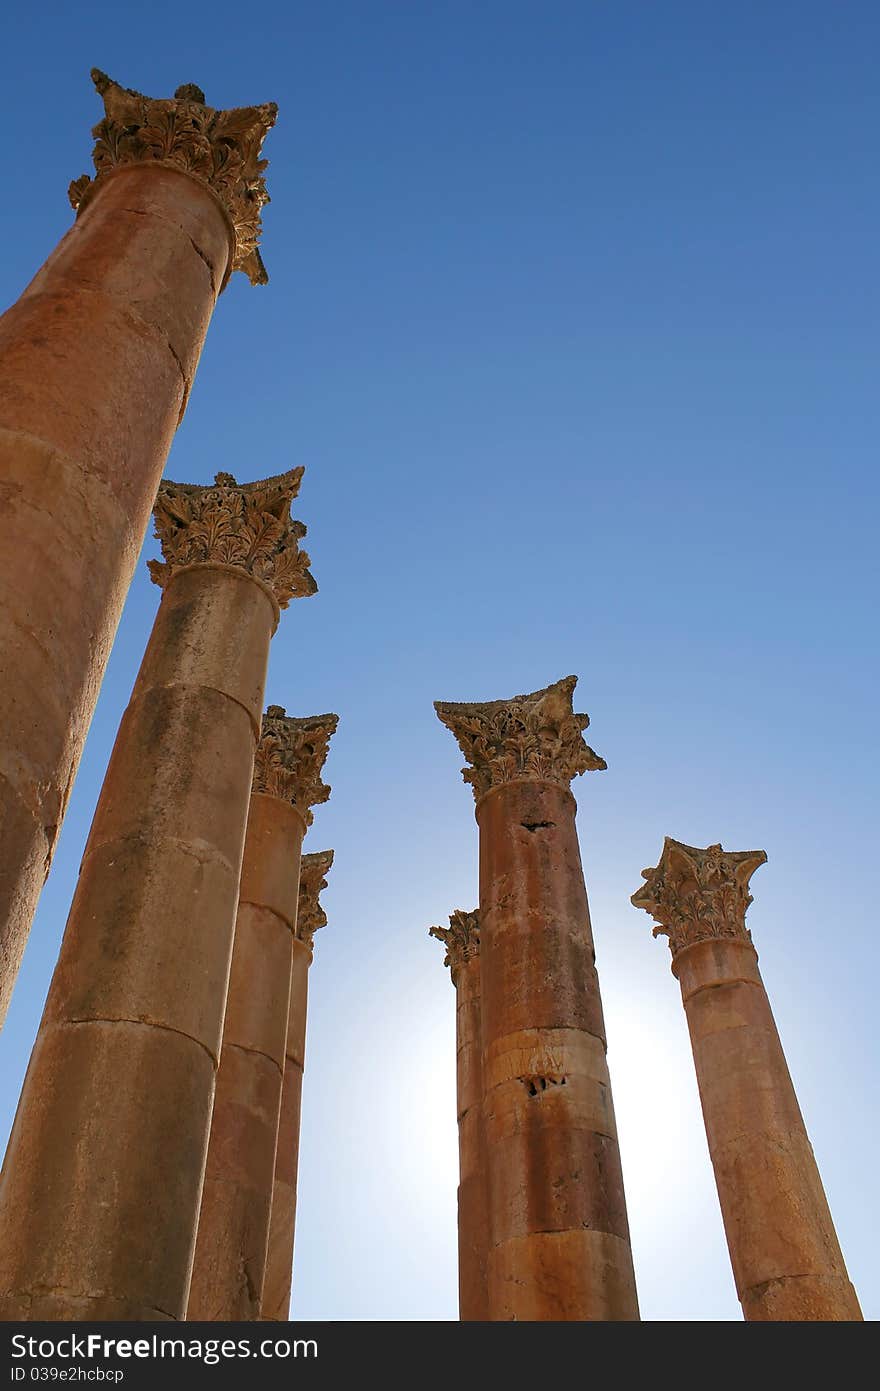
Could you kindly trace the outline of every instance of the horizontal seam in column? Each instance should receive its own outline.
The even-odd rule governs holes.
[[[705,991],[715,990],[738,984],[748,985],[763,990],[763,983],[749,978],[737,976],[715,980],[699,985],[682,998],[685,1006],[689,1001]]]
[[[764,1281],[744,1287],[740,1293],[740,1299],[768,1290],[771,1286],[783,1284],[792,1281],[811,1280],[832,1281],[851,1286],[851,1282],[846,1274],[831,1270],[822,1272],[788,1274],[772,1277]]]
[[[743,1140],[763,1139],[778,1147],[783,1140],[793,1138],[805,1141],[815,1162],[814,1150],[803,1122],[798,1128],[782,1127],[772,1130],[760,1127],[753,1130],[739,1129],[722,1140],[708,1141],[710,1150],[714,1154],[721,1154],[726,1148]]]
[[[546,1045],[544,1035],[551,1033],[564,1033],[587,1039],[593,1040],[601,1046],[603,1053],[607,1053],[607,1041],[603,1036],[588,1029],[568,1024],[547,1024],[536,1026],[525,1026],[521,1029],[511,1030],[491,1038],[484,1046],[483,1051],[486,1056],[492,1057],[514,1051],[523,1051],[524,1044],[518,1043],[507,1044],[507,1040],[514,1040],[531,1035],[535,1036],[534,1048],[545,1047],[552,1048],[552,1043]]]
[[[526,1232],[504,1237],[497,1241],[490,1242],[491,1249],[498,1249],[512,1242],[520,1242],[536,1236],[548,1235],[553,1236],[563,1236],[575,1232],[588,1232],[620,1242],[628,1253],[631,1249],[631,1241],[629,1236],[624,1237],[609,1229],[593,1226],[576,1225],[569,1227],[530,1230]]]
[[[208,1055],[216,1069],[219,1065],[219,1058],[199,1039],[183,1030],[167,1024],[140,1019],[132,1019],[126,1016],[111,1017],[94,1016],[86,1018],[54,1018],[47,1021],[50,1028],[73,1026],[77,1027],[95,1024],[124,1024],[146,1029],[155,1029],[185,1038],[194,1043]]]
[[[167,834],[153,838],[139,833],[132,833],[131,835],[115,837],[104,841],[99,841],[93,849],[88,846],[83,854],[81,868],[85,868],[86,862],[100,851],[117,846],[123,847],[127,844],[133,844],[157,848],[166,845],[172,845],[199,862],[207,862],[221,865],[234,873],[236,868],[229,859],[219,851],[209,851],[201,856],[193,847],[192,843]]]
[[[0,1291],[0,1297],[27,1298],[31,1311],[35,1302],[48,1297],[78,1301],[87,1304],[93,1304],[109,1300],[119,1304],[123,1302],[120,1296],[109,1293],[96,1295],[72,1292],[67,1286],[39,1285],[36,1293],[12,1290]],[[177,1316],[157,1305],[147,1305],[145,1307],[174,1322],[180,1322]]]
[[[239,908],[244,907],[251,907],[269,913],[281,923],[285,930],[294,933],[295,931],[295,921],[294,923],[275,907],[267,903],[260,902],[251,898],[239,897]]]
[[[147,687],[143,691],[134,693],[130,699],[125,713],[140,703],[150,694],[155,691],[177,689],[199,691],[210,691],[228,700],[239,707],[246,713],[250,725],[255,734],[255,747],[261,735],[261,725],[247,706],[235,696],[207,682],[169,682],[165,683],[155,683]],[[246,579],[252,578],[245,574]]]
[[[619,1147],[619,1135],[613,1131],[608,1131],[593,1125],[582,1125],[572,1124],[570,1118],[566,1118],[566,1129],[569,1134],[578,1134],[595,1135],[611,1141]],[[514,1138],[522,1138],[522,1131],[510,1130],[503,1131],[499,1134],[490,1134],[489,1131],[496,1128],[487,1124],[487,1133],[485,1143],[487,1150],[493,1149]],[[487,1117],[487,1121],[491,1121],[491,1117]]]
[[[263,1058],[270,1062],[275,1070],[283,1077],[283,1069],[274,1058],[263,1050],[224,1040],[222,1047],[223,1051],[227,1048],[234,1049],[245,1054],[258,1057]]]

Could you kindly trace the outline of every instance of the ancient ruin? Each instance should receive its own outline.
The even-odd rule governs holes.
[[[746,1320],[861,1320],[858,1301],[848,1275],[757,962],[757,954],[745,922],[751,875],[767,858],[764,851],[725,852],[719,843],[700,850],[666,837],[658,866],[642,871],[645,882],[631,900],[656,920],[655,934],[667,935],[687,1017],[708,1141],[737,1290]]]
[[[173,99],[155,101],[126,90],[95,69],[92,75],[106,112],[94,131],[96,178],[80,177],[70,187],[78,219],[20,298],[0,319],[0,482],[5,510],[0,539],[0,668],[5,674],[0,703],[0,1020],[6,1011],[39,894],[45,880],[120,615],[145,535],[167,455],[186,403],[215,303],[233,269],[242,269],[256,284],[266,278],[259,258],[260,208],[267,199],[259,148],[277,113],[274,104],[216,112],[194,86],[181,87]]]
[[[456,910],[449,917],[449,928],[432,927],[429,934],[442,942],[446,949],[444,964],[449,966],[456,993],[456,1070],[459,1141],[458,1228],[459,1306],[461,1321],[486,1321],[489,1317],[488,1286],[488,1200],[483,1095],[479,912]]]
[[[299,542],[305,528],[288,517],[301,469],[264,482],[239,486],[229,474],[207,487],[162,484],[155,514],[164,560],[151,568],[163,596],[129,706],[124,714],[97,807],[60,953],[0,1179],[0,1315],[7,1319],[181,1319],[185,1314],[223,1027],[243,850],[269,651],[280,611],[292,597],[314,593],[315,585]]]
[[[321,781],[321,771],[339,718],[333,714],[304,718],[289,717],[281,706],[268,706],[257,747],[241,875],[230,979],[187,1316],[195,1320],[243,1320],[260,1318],[284,1076],[293,961],[303,950],[297,927],[302,839],[313,818],[312,807],[327,800],[331,789]]]
[[[314,933],[328,922],[320,902],[320,893],[327,885],[327,877],[335,854],[329,850],[303,855],[301,865],[297,924],[292,963],[289,1012],[280,1119],[276,1156],[266,1271],[262,1304],[262,1317],[267,1320],[287,1320],[290,1301],[295,1227],[302,1088],[304,1071],[309,967],[313,958]]]
[[[488,1206],[488,1317],[492,1320],[631,1320],[639,1317],[588,904],[575,824],[576,804],[569,787],[574,775],[606,766],[582,739],[589,717],[573,713],[574,676],[532,694],[478,704],[435,703],[438,718],[453,732],[468,763],[462,774],[474,791],[480,843],[479,900],[483,1118]]]
[[[287,1321],[291,1296],[309,976],[333,852],[301,853],[315,808],[330,797],[321,776],[338,716],[294,717],[264,700],[271,639],[290,600],[315,594],[303,524],[289,515],[304,470],[241,484],[227,471],[207,485],[160,481],[218,298],[235,270],[262,286],[261,211],[268,199],[261,146],[277,115],[274,104],[218,110],[190,83],[165,100],[148,98],[92,71],[106,113],[94,129],[94,171],[69,185],[76,222],[0,324],[0,864],[0,1026],[49,867],[102,677],[152,512],[163,558],[149,563],[162,598],[105,776],[0,1177],[0,1319],[10,1321]],[[590,916],[570,783],[607,765],[583,740],[589,719],[573,710],[574,676],[527,695],[479,703],[436,703],[436,713],[463,750],[479,833],[478,906],[429,931],[442,942],[456,995],[459,1309],[461,1321],[638,1321],[639,1313]],[[689,1028],[705,1124],[738,1295],[746,1320],[853,1321],[861,1319],[745,923],[750,879],[766,854],[693,847],[669,839],[633,900],[668,938]]]

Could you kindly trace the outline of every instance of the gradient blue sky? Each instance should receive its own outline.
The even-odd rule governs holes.
[[[486,0],[180,5],[154,0],[146,9],[107,4],[21,6],[4,17],[3,104],[7,154],[0,298],[11,303],[70,223],[66,184],[90,167],[90,129],[102,111],[87,74],[92,64],[155,96],[195,80],[218,107],[276,99],[263,250],[272,283],[258,290],[238,275],[221,300],[167,473],[180,481],[208,481],[219,468],[247,480],[306,465],[299,504],[321,593],[290,608],[273,643],[267,698],[300,715],[335,708],[342,718],[326,770],[334,796],[317,814],[306,848],[337,851],[312,973],[293,1313],[302,1318],[456,1318],[454,994],[427,926],[476,901],[477,831],[456,745],[434,717],[431,700],[500,698],[578,672],[578,706],[593,717],[589,739],[610,767],[576,783],[642,1309],[647,1319],[739,1318],[700,1115],[685,1023],[667,949],[628,901],[667,833],[691,843],[767,849],[749,921],[848,1263],[868,1316],[877,1317],[876,925],[869,890],[876,874],[878,152],[880,8],[850,0],[715,3]],[[0,1130],[10,1124],[101,780],[159,599],[140,564],[3,1038]]]

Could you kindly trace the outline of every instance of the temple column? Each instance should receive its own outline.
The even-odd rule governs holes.
[[[534,694],[481,704],[435,704],[439,718],[452,731],[470,764],[463,776],[473,786],[480,837],[480,915],[484,1116],[489,1205],[488,1297],[491,1320],[632,1320],[638,1311],[617,1137],[605,1053],[605,1036],[588,907],[569,784],[576,774],[606,766],[582,740],[589,718],[572,713],[573,676]]]
[[[431,927],[430,934],[444,943],[446,950],[444,964],[449,966],[456,991],[457,1107],[459,1141],[458,1232],[459,1276],[459,1308],[461,1321],[486,1321],[489,1317],[487,1273],[488,1213],[483,1106],[479,913],[457,910],[449,916],[449,928]]]
[[[163,597],[129,706],[124,714],[97,807],[57,965],[22,1092],[0,1180],[0,1319],[127,1320],[183,1318],[186,1306],[225,1007],[243,846],[269,646],[281,606],[316,589],[298,542],[305,529],[288,514],[302,471],[260,483],[240,486],[227,474],[209,488],[162,484],[155,514],[165,561],[150,563]]]
[[[181,87],[173,100],[154,101],[124,89],[96,70],[92,74],[107,113],[94,132],[96,177],[76,180],[69,191],[78,219],[14,306],[0,318],[0,593],[0,670],[5,675],[0,690],[0,1019],[2,1023],[85,740],[111,644],[143,541],[170,443],[182,415],[216,299],[233,269],[243,269],[255,283],[265,279],[257,249],[260,208],[267,198],[258,151],[277,111],[273,104],[226,112],[207,107],[198,87]]]
[[[747,888],[752,874],[767,858],[764,851],[724,852],[719,844],[700,849],[666,838],[658,867],[643,871],[644,884],[631,899],[658,922],[653,935],[667,934],[672,952],[672,971],[679,981],[691,1040],[709,1148],[738,1295],[747,1321],[856,1321],[863,1317],[846,1268],[762,979],[744,914],[752,900]]]
[[[307,854],[302,857],[296,936],[293,945],[289,1018],[276,1155],[268,1250],[262,1305],[262,1319],[269,1321],[289,1320],[295,1228],[301,1105],[307,1014],[308,975],[313,955],[314,932],[327,924],[327,919],[318,899],[334,858],[332,850]]]
[[[312,818],[311,806],[327,800],[331,789],[319,777],[339,718],[332,714],[300,719],[288,717],[281,706],[268,707],[256,756],[242,867],[231,971],[187,1316],[191,1320],[258,1320],[265,1272],[289,1013],[292,960],[296,930],[302,838]]]

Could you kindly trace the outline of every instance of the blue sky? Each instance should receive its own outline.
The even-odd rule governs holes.
[[[668,834],[693,844],[767,849],[749,922],[845,1254],[868,1317],[880,1313],[876,1259],[876,929],[868,893],[876,858],[878,146],[880,10],[866,0],[705,3],[368,0],[186,8],[159,1],[146,11],[101,4],[24,6],[6,18],[3,93],[8,157],[0,299],[12,302],[70,223],[66,184],[90,167],[90,130],[102,110],[87,75],[92,64],[157,97],[195,80],[218,107],[276,99],[263,249],[271,284],[254,290],[238,275],[221,299],[167,473],[179,481],[207,481],[220,469],[247,480],[306,465],[299,503],[320,594],[291,605],[273,642],[267,698],[302,716],[333,708],[342,716],[326,771],[334,796],[316,815],[306,849],[336,849],[312,973],[293,1313],[301,1318],[452,1318],[456,1317],[454,994],[428,926],[476,902],[476,826],[455,743],[433,716],[432,699],[496,699],[578,672],[577,706],[593,717],[589,740],[610,766],[576,783],[642,1309],[647,1319],[739,1318],[702,1127],[683,1012],[666,949],[628,900]],[[0,1128],[10,1124],[105,766],[159,600],[140,564],[2,1041]]]

